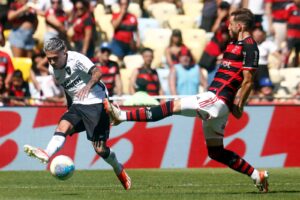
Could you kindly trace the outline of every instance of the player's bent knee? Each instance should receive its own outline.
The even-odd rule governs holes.
[[[108,156],[110,153],[110,149],[109,148],[105,146],[106,147],[102,146],[100,147],[95,147],[95,150],[98,155],[104,158],[108,157]]]
[[[221,158],[222,160],[223,150],[224,150],[223,146],[220,146],[216,147],[210,147],[206,148],[208,149],[208,155],[211,159],[219,161]]]

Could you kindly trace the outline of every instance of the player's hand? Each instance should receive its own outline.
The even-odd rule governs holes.
[[[91,88],[90,87],[86,85],[85,87],[84,87],[80,90],[79,91],[76,95],[79,99],[79,100],[83,100],[87,97],[89,93]]]
[[[235,118],[240,119],[242,117],[243,113],[243,107],[240,107],[235,104],[233,106],[232,113]]]

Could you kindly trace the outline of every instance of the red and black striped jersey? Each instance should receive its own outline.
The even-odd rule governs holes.
[[[227,47],[224,53],[222,62],[208,90],[214,93],[227,104],[230,110],[232,107],[235,96],[243,81],[243,70],[255,70],[258,68],[259,52],[258,48],[256,43],[252,37],[248,37],[240,41],[230,42]]]
[[[285,14],[286,10],[285,12],[286,7],[288,4],[293,2],[293,0],[265,0],[266,3],[272,3],[272,13],[273,21],[276,22],[285,22],[285,17],[284,19]]]
[[[293,3],[294,4],[290,4],[287,8],[286,16],[287,24],[287,37],[289,38],[296,39],[300,39],[300,9],[297,5]]]
[[[101,80],[106,86],[109,93],[109,96],[113,96],[114,92],[115,83],[116,75],[120,74],[119,66],[118,63],[109,60],[108,63],[102,64],[98,62],[94,65],[101,71],[102,75]]]
[[[138,71],[137,80],[140,79],[145,79],[147,81],[146,92],[150,95],[154,96],[155,95],[159,95],[159,80],[157,72],[155,69],[151,69],[139,68]]]

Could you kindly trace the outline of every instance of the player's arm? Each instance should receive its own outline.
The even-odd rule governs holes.
[[[89,93],[91,89],[94,85],[100,81],[102,75],[100,71],[97,67],[93,66],[95,67],[90,68],[89,73],[90,75],[91,73],[91,78],[90,80],[85,87],[84,87],[76,94],[80,100],[83,100]]]
[[[245,70],[244,69],[243,74],[244,79],[238,92],[238,97],[233,107],[232,113],[237,119],[241,118],[243,111],[244,106],[250,94],[253,87],[253,81],[254,71],[250,70]]]
[[[251,92],[253,85],[253,79],[255,72],[258,67],[258,64],[259,52],[255,43],[256,42],[251,42],[253,43],[247,43],[244,45],[243,52],[244,57],[243,60],[244,65],[243,66],[243,72],[242,70],[243,76],[243,81],[239,90],[236,96],[236,99],[233,106],[232,113],[238,119],[242,117],[244,105],[246,104],[247,99]]]

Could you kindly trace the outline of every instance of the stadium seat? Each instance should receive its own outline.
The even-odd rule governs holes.
[[[98,3],[96,7],[96,9],[95,7],[93,14],[94,12],[95,20],[98,21],[100,21],[98,20],[102,17],[101,16],[105,15],[105,9],[103,5],[99,3]]]
[[[44,17],[38,15],[38,24],[37,29],[34,34],[33,37],[34,38],[37,40],[38,40],[40,48],[43,44],[44,40],[44,36],[46,32],[46,22]]]
[[[202,0],[181,0],[183,4],[184,3],[200,3],[204,1]]]
[[[141,17],[142,13],[142,11],[138,3],[131,2],[129,5],[128,10],[128,12],[136,16],[137,18]],[[113,4],[112,7],[112,12],[114,13],[118,13],[120,10],[119,4]]]
[[[183,8],[185,15],[192,17],[193,19],[197,19],[198,17],[202,15],[203,3],[194,3],[188,2],[190,3],[185,3],[183,4]]]
[[[148,7],[149,11],[153,17],[159,21],[162,26],[162,27],[166,27],[168,19],[172,17],[173,16],[178,14],[176,6],[174,4],[170,3],[160,2],[162,3],[158,3],[152,4]]]
[[[146,47],[148,47],[154,49],[161,48],[165,49],[169,44],[170,37],[172,32],[170,29],[164,29],[160,28],[158,29],[148,29],[147,33],[146,31],[145,34],[145,38],[142,44]]]
[[[130,78],[132,73],[132,69],[122,68],[120,70],[120,74],[123,87],[123,93],[125,94],[129,94],[129,88]]]
[[[3,31],[5,32],[3,32],[5,40],[7,41],[9,37],[11,30],[7,30],[9,29],[5,30]]]
[[[157,19],[151,18],[138,18],[138,25],[139,35],[142,42],[144,41],[145,37],[145,32],[149,31],[148,30],[148,29],[153,28],[160,28],[160,24]]]
[[[100,27],[101,31],[103,32],[105,36],[104,35],[105,40],[110,41],[111,41],[112,37],[113,37],[114,29],[111,23],[112,15],[110,14],[106,15],[101,16],[98,20],[100,21],[97,22]]]
[[[191,29],[195,27],[195,21],[192,17],[184,15],[176,15],[169,18],[168,23],[171,29],[181,29],[179,30],[187,29]]]
[[[187,45],[194,57],[197,63],[199,61],[204,49],[207,42],[206,39],[206,32],[202,29],[186,29],[182,30],[183,41],[185,45]]]
[[[12,62],[14,66],[14,67],[15,70],[19,69],[23,74],[23,78],[25,81],[29,81],[30,75],[30,71],[32,64],[32,60],[30,58],[22,57],[12,57]]]
[[[295,90],[296,85],[300,82],[300,68],[283,68],[281,69],[280,70],[280,74],[283,78],[283,80],[280,85],[282,87],[286,87],[291,95]]]
[[[133,69],[138,68],[142,66],[144,62],[142,56],[139,54],[135,54],[137,55],[129,55],[125,56],[123,60],[126,68],[129,69]]]

